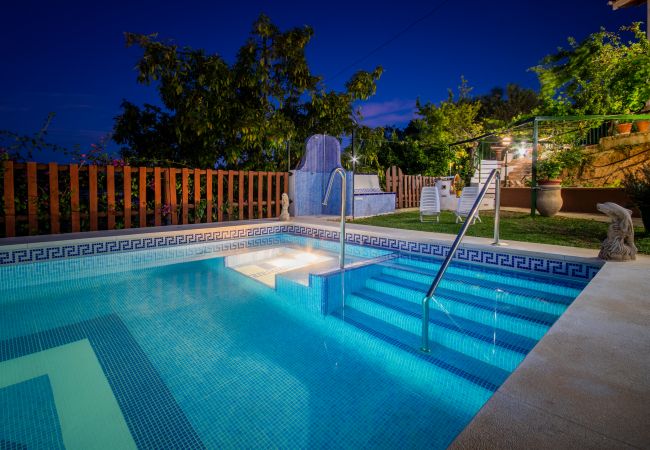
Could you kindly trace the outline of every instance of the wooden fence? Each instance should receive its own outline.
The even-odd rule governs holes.
[[[2,203],[0,213],[0,229],[4,229],[4,237],[41,234],[155,226],[171,224],[205,223],[279,216],[281,194],[288,191],[288,172],[270,172],[148,167],[42,164],[33,162],[17,163],[6,161],[1,175]]]
[[[423,186],[434,186],[436,178],[431,176],[411,175],[404,175],[402,171],[394,165],[386,171],[386,192],[396,192],[396,209],[406,208],[419,207],[420,201],[420,194]]]

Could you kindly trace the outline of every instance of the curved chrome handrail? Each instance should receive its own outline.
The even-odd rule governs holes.
[[[429,303],[434,296],[436,290],[460,244],[475,216],[492,180],[496,177],[496,191],[495,202],[499,200],[500,176],[499,169],[493,169],[488,176],[484,185],[465,220],[448,253],[437,273],[426,295],[422,301],[423,312],[422,319],[422,345],[420,350],[424,352],[429,352],[429,336],[428,332],[429,322]],[[499,234],[498,230],[499,222],[499,205],[495,203],[495,244],[499,246]]]
[[[345,259],[345,222],[346,200],[347,195],[346,182],[346,174],[343,168],[339,167],[333,169],[330,175],[326,192],[322,204],[327,206],[333,184],[333,181],[337,173],[341,176],[342,180],[341,209],[340,240],[340,246],[339,265],[341,269],[344,269]]]

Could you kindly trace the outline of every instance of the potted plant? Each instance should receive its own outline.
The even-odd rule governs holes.
[[[629,172],[625,175],[623,182],[623,186],[627,194],[638,209],[640,210],[643,224],[647,234],[650,230],[650,164],[647,164],[635,173]]]
[[[650,120],[638,120],[634,122],[636,123],[635,124],[638,132],[642,132],[644,133],[650,131]]]
[[[631,133],[632,127],[632,122],[624,122],[620,123],[616,123],[616,130],[618,134],[624,135],[628,135]]]
[[[538,188],[536,208],[541,215],[547,217],[551,217],[558,213],[562,206],[563,202],[561,194],[561,181],[559,178],[563,170],[563,166],[559,158],[554,155],[537,162],[537,170]]]

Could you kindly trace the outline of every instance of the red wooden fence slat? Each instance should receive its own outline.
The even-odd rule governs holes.
[[[399,207],[402,208],[404,207],[404,176],[402,173],[402,169],[398,168],[397,171],[397,195],[399,198]]]
[[[71,219],[71,232],[80,232],[80,205],[79,201],[80,197],[79,184],[79,170],[77,164],[70,164],[69,168],[70,176],[70,197]]]
[[[224,177],[223,170],[217,170],[217,208],[218,222],[223,221],[223,179]]]
[[[206,221],[211,224],[212,220],[213,199],[212,188],[212,183],[213,169],[207,169],[206,172]]]
[[[194,214],[195,218],[194,223],[200,223],[200,216],[199,214],[201,198],[201,192],[200,185],[201,187],[200,178],[200,169],[194,169]]]
[[[416,175],[417,176],[413,176],[413,189],[414,193],[413,194],[413,207],[417,207],[419,203],[419,197],[418,192],[419,194],[418,185],[419,181],[418,180],[418,176]]]
[[[38,234],[38,202],[37,179],[37,164],[34,162],[29,162],[26,164],[27,174],[28,216],[28,231],[30,235]]]
[[[415,207],[420,206],[420,176],[416,174],[415,179]]]
[[[408,187],[407,176],[402,173],[404,172],[401,172],[401,178],[402,184],[401,189],[403,197],[403,206],[408,209]]]
[[[107,201],[107,227],[110,231],[115,228],[115,204],[114,167],[112,166],[106,166],[106,179]]]
[[[410,187],[411,203],[411,207],[414,207],[416,203],[415,196],[415,176],[410,176]]]
[[[124,216],[124,228],[126,229],[132,226],[132,183],[131,184],[132,176],[131,166],[123,166],[123,182]]]
[[[188,215],[189,211],[188,205],[189,197],[188,187],[189,181],[189,169],[183,168],[181,171],[181,201],[182,215],[181,213],[182,220],[181,224],[187,224],[189,219]]]
[[[139,179],[138,183],[139,191],[139,227],[143,228],[147,226],[147,221],[146,198],[146,167],[139,167]]]
[[[244,185],[245,171],[239,171],[238,174],[238,219],[243,221],[244,215]]]
[[[414,207],[416,204],[416,197],[415,199],[416,188],[415,183],[416,185],[416,179],[415,175],[410,177],[411,195],[411,207]]]
[[[98,228],[98,203],[97,192],[98,188],[97,183],[97,166],[91,164],[88,168],[89,192],[89,200],[90,230],[95,232]]]
[[[161,168],[155,166],[154,171],[154,225],[159,227],[162,223],[161,211],[162,207],[161,182]]]
[[[403,184],[404,204],[404,208],[408,208],[409,206],[409,200],[408,179],[408,175],[403,175]]]
[[[267,172],[267,218],[272,218],[272,183],[273,179],[272,174],[271,172]]]
[[[234,197],[234,171],[229,169],[228,174],[228,188],[227,186],[228,194],[228,220],[232,220]]]
[[[168,169],[169,176],[168,177],[169,183],[168,202],[169,200],[171,220],[172,225],[176,225],[178,222],[177,201],[176,178],[177,169],[173,168]]]
[[[257,218],[262,218],[263,214],[263,182],[264,172],[258,172],[257,200],[258,212]]]
[[[50,205],[50,234],[60,234],[59,201],[58,171],[58,165],[55,163],[48,163],[49,181],[49,193],[50,197],[49,201]]]
[[[393,188],[397,195],[396,196],[396,207],[400,207],[399,198],[400,198],[399,187],[398,173],[397,170],[398,170],[396,166],[393,166]]]
[[[385,171],[386,187],[386,192],[392,192],[392,187],[391,172],[390,174],[391,168],[389,168]]]
[[[282,177],[281,173],[277,172],[276,174],[275,187],[275,217],[279,217],[280,213],[281,201],[280,203],[281,196],[281,192],[280,185]]]
[[[6,237],[15,237],[15,210],[14,187],[14,167],[12,161],[4,161],[4,203],[5,225],[5,231]]]
[[[253,209],[254,184],[254,180],[256,172],[250,171],[248,173],[248,185],[247,208],[247,219],[253,219],[254,210]]]
[[[289,190],[289,185],[288,187],[289,179],[289,173],[285,171],[283,176],[284,178],[284,185],[283,183],[284,192],[285,194],[286,192],[288,196]]]

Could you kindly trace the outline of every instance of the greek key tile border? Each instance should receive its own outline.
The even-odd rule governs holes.
[[[22,248],[0,251],[0,266],[103,254],[193,244],[207,243],[224,240],[256,238],[284,233],[326,240],[339,240],[339,231],[310,225],[296,224],[264,225],[197,231],[189,230],[161,236],[128,236],[93,242],[84,242],[76,244],[70,241],[57,245]],[[456,259],[472,263],[502,267],[509,269],[529,271],[543,274],[588,280],[594,277],[602,265],[567,260],[543,258],[529,255],[459,247]],[[405,252],[443,258],[449,251],[449,245],[411,241],[384,236],[372,235],[349,231],[346,235],[346,242],[387,250]]]

